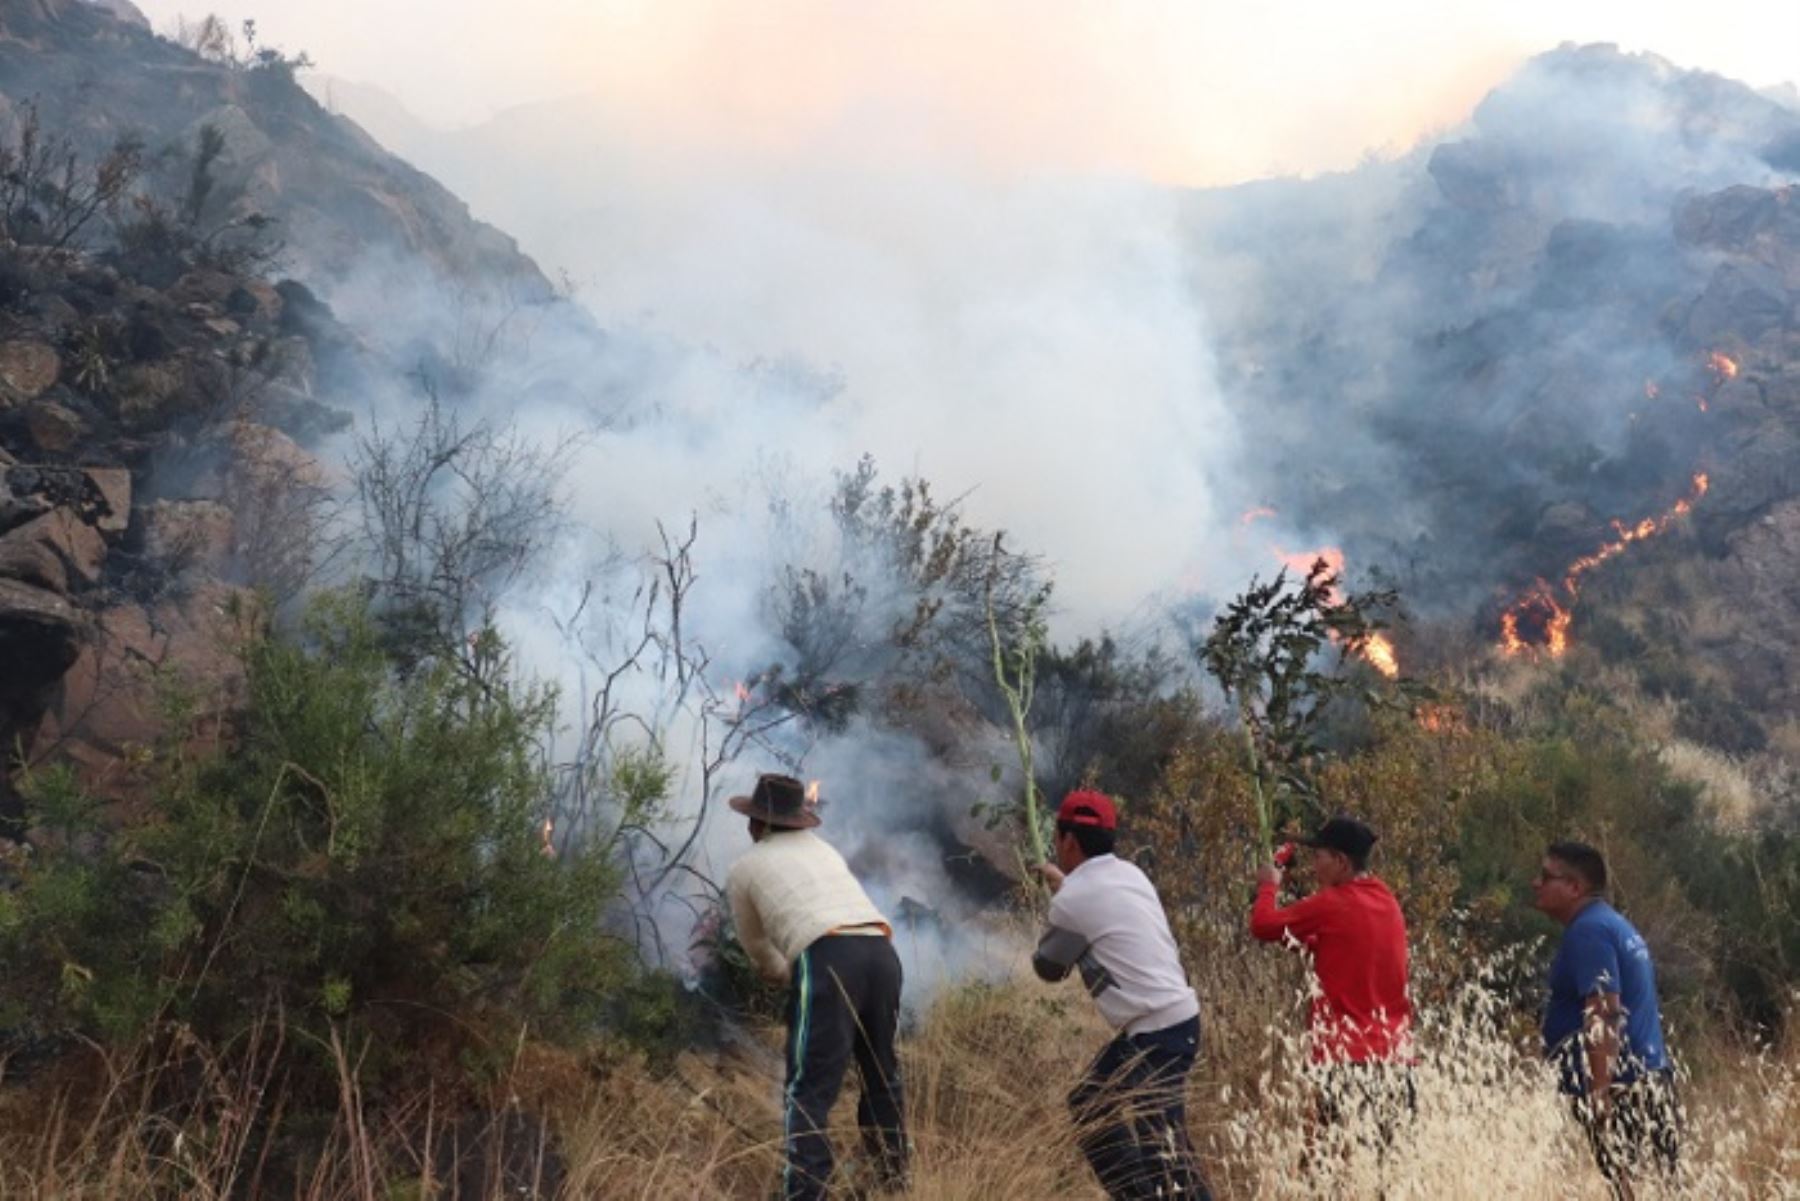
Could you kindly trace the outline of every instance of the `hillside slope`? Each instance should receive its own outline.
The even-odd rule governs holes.
[[[293,273],[328,296],[374,254],[386,254],[392,271],[428,269],[441,278],[507,290],[523,302],[546,300],[553,291],[543,272],[503,233],[472,218],[465,204],[428,176],[383,149],[351,122],[328,113],[298,86],[286,65],[210,61],[83,0],[0,0],[0,133],[16,133],[20,107],[34,102],[60,128],[76,133],[81,149],[96,158],[118,135],[137,134],[152,153],[192,147],[203,125],[215,125],[226,137],[219,164],[219,191],[232,196],[236,214],[256,211],[279,219]]]

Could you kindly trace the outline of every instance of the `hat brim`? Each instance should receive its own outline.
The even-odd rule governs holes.
[[[806,810],[796,814],[776,814],[764,807],[757,805],[751,796],[737,796],[728,799],[728,806],[738,813],[761,820],[770,825],[796,829],[814,828],[820,825],[822,820],[816,811]]]

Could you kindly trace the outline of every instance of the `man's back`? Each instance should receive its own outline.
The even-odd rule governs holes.
[[[1090,946],[1092,957],[1111,979],[1111,987],[1096,989],[1093,980],[1088,984],[1102,1013],[1114,1027],[1160,1028],[1198,1014],[1197,998],[1187,981],[1162,903],[1150,881],[1136,865],[1110,854],[1089,859],[1069,874],[1050,904],[1050,926],[1079,934]]]
[[[839,928],[887,925],[836,849],[809,831],[797,830],[767,835],[734,863],[727,880],[727,892],[740,937],[746,949],[772,975],[785,971],[801,951],[822,935]]]
[[[1404,918],[1392,892],[1377,877],[1362,875],[1320,891],[1286,908],[1275,907],[1273,886],[1260,890],[1250,923],[1254,937],[1273,942],[1290,935],[1312,952],[1321,995],[1314,999],[1312,1018],[1315,1059],[1360,1061],[1389,1059],[1405,1053],[1412,1016],[1407,987],[1409,959]]]

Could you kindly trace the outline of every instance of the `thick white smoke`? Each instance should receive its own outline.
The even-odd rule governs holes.
[[[1282,183],[1194,197],[1132,181],[989,166],[892,133],[910,121],[905,109],[862,114],[908,152],[877,164],[834,123],[821,143],[757,153],[647,145],[625,115],[573,104],[518,114],[488,130],[400,145],[574,282],[608,336],[601,342],[549,326],[519,341],[563,383],[547,390],[508,370],[493,372],[480,404],[547,441],[576,435],[567,492],[580,533],[508,607],[508,625],[539,667],[580,691],[549,617],[571,610],[601,548],[639,564],[658,523],[700,517],[690,635],[705,642],[718,680],[740,679],[781,655],[767,590],[785,563],[832,569],[836,549],[823,507],[832,473],[873,452],[890,476],[922,474],[977,522],[1044,556],[1058,586],[1058,635],[1141,618],[1174,598],[1223,595],[1274,564],[1271,554],[1339,540],[1392,564],[1419,556],[1418,595],[1466,604],[1495,548],[1530,539],[1496,527],[1503,511],[1529,514],[1563,496],[1601,507],[1658,480],[1634,414],[1644,381],[1681,368],[1653,309],[1692,280],[1670,228],[1670,209],[1686,191],[1779,178],[1766,147],[1793,123],[1783,108],[1732,85],[1603,52],[1547,58],[1483,106],[1453,144],[1316,184]],[[988,761],[947,769],[916,742],[856,726],[849,733],[787,748],[839,793],[832,833],[847,850],[886,847],[925,824],[894,809],[961,813],[982,794]],[[333,297],[353,321],[395,311],[453,326],[443,298],[424,291],[398,306],[388,273],[377,268]],[[866,861],[884,897],[954,891],[923,859],[869,853]],[[704,863],[717,870],[741,844],[735,826],[715,825]],[[1236,515],[1269,499],[1282,514],[1247,536]],[[1543,456],[1539,427],[1566,434],[1567,461]]]

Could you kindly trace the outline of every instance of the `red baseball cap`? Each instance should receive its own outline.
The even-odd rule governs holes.
[[[1066,795],[1057,812],[1057,822],[1078,826],[1089,826],[1107,830],[1116,830],[1117,824],[1116,808],[1112,800],[1104,794],[1094,790],[1075,790]]]

